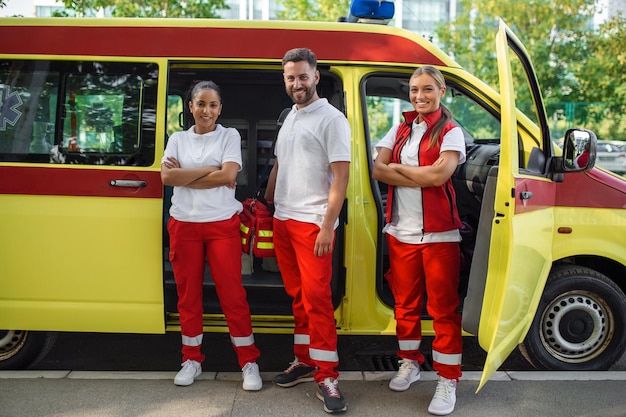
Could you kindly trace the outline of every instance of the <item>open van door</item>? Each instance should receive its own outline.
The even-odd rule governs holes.
[[[480,319],[477,333],[479,344],[488,353],[478,391],[525,337],[532,322],[551,266],[554,219],[555,185],[549,174],[549,166],[552,153],[552,146],[543,102],[532,64],[523,46],[507,26],[501,21],[496,39],[501,99],[501,145],[499,167],[490,175],[496,179],[493,196],[493,212],[489,218],[481,218],[481,222],[491,222],[489,235],[484,244],[489,244],[484,258],[488,258],[487,269],[484,273],[484,294],[481,298]],[[538,130],[526,120],[518,125],[518,118],[525,118],[517,109],[515,100],[514,75],[525,79],[535,107],[534,121],[538,126]],[[516,65],[516,74],[512,69],[512,63]]]

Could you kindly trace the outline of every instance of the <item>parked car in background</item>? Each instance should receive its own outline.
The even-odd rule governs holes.
[[[596,165],[600,167],[621,175],[626,174],[626,142],[620,146],[608,141],[603,141],[599,140],[597,144]]]
[[[610,143],[617,146],[622,152],[626,152],[626,140],[620,141],[615,140],[611,140]]]

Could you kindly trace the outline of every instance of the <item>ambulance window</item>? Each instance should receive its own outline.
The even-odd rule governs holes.
[[[157,68],[154,64],[66,61],[6,61],[0,61],[0,160],[7,161],[65,163],[95,165],[131,165],[150,166],[154,160],[154,140]]]
[[[65,94],[63,106],[64,117],[63,121],[62,148],[69,153],[98,154],[133,154],[139,150],[141,134],[139,121],[141,120],[140,105],[141,93],[144,87],[143,81],[139,76],[132,74],[68,74],[65,85]]]

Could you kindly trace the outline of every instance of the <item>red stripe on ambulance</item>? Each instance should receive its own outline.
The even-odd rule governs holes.
[[[308,47],[314,50],[320,60],[409,63],[428,63],[434,65],[446,65],[439,58],[413,40],[403,37],[380,33],[341,31],[285,30],[276,28],[172,27],[76,26],[0,26],[0,39],[6,39],[9,32],[11,41],[3,43],[2,54],[62,55],[117,56],[146,57],[198,58],[217,57],[227,59],[282,59],[286,47]]]
[[[73,167],[52,168],[48,167],[22,167],[0,166],[0,194],[39,195],[110,197],[141,198],[162,198],[162,185],[159,171],[143,171],[91,169],[84,169]],[[137,181],[146,183],[144,187],[127,187],[113,186],[110,182],[118,180]]]

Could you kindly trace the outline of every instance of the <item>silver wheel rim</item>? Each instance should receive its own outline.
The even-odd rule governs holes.
[[[0,360],[6,360],[18,353],[22,348],[26,341],[27,331],[18,331],[10,330],[3,333],[3,335],[0,339]]]
[[[614,321],[610,309],[604,300],[589,292],[577,291],[562,294],[546,307],[542,315],[541,328],[541,341],[545,349],[554,357],[568,363],[576,363],[587,362],[603,353],[612,338],[614,330],[613,325]]]

